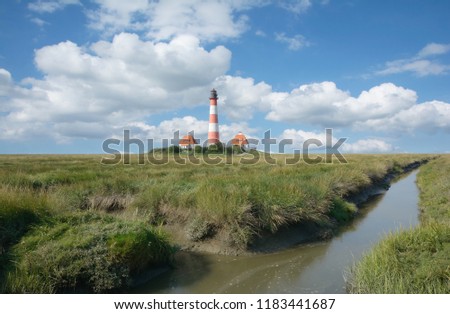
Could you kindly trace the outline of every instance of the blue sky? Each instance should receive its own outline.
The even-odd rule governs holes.
[[[341,149],[349,153],[450,152],[450,2],[407,0],[384,1],[354,0],[306,0],[290,1],[246,0],[127,1],[117,0],[12,0],[0,2],[0,153],[102,153],[102,141],[108,138],[121,138],[124,129],[131,130],[132,137],[158,140],[171,137],[178,129],[182,135],[194,129],[196,137],[205,141],[208,127],[209,90],[214,87],[219,93],[219,120],[222,141],[227,141],[240,131],[253,138],[261,138],[268,128],[275,139],[293,139],[292,149],[299,148],[309,137],[324,140],[326,128],[332,128],[335,139],[349,138]]]

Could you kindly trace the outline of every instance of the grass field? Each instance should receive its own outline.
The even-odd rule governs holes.
[[[133,276],[158,265],[169,263],[174,245],[170,234],[162,232],[162,226],[178,225],[191,241],[201,241],[221,235],[227,235],[223,242],[228,246],[245,250],[254,239],[264,232],[276,232],[280,227],[305,222],[331,228],[352,218],[357,208],[344,199],[381,180],[387,173],[400,172],[409,164],[431,158],[425,155],[347,155],[348,163],[317,164],[311,165],[302,162],[292,165],[283,164],[283,156],[276,156],[277,164],[268,164],[263,161],[250,165],[240,163],[242,157],[235,157],[231,164],[208,165],[204,163],[182,165],[174,161],[172,156],[167,164],[138,164],[136,156],[132,156],[130,164],[105,165],[100,162],[102,156],[90,155],[57,156],[53,155],[19,156],[0,156],[0,252],[2,292],[65,292],[77,289],[96,292],[113,291],[128,287]]]
[[[450,156],[446,155],[438,158],[421,167],[418,177],[418,184],[420,191],[421,224],[417,228],[389,235],[371,250],[353,269],[353,277],[350,283],[350,291],[356,293],[450,293],[450,160]]]

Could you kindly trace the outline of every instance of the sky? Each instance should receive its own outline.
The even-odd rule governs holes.
[[[102,142],[111,138],[123,140],[124,130],[129,130],[131,137],[146,141],[151,138],[157,146],[164,138],[171,139],[177,130],[182,136],[191,131],[202,142],[207,139],[210,89],[217,89],[221,141],[226,142],[240,131],[254,139],[262,139],[267,129],[275,140],[292,139],[287,151],[301,148],[306,139],[318,139],[325,144],[325,129],[332,129],[334,142],[346,138],[340,149],[345,153],[450,153],[450,1],[442,0],[300,0],[296,1],[242,0],[128,0],[7,0],[0,2],[0,154],[33,153],[102,153]]]

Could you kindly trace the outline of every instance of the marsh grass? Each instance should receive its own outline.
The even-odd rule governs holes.
[[[10,253],[10,248],[14,245],[19,242],[23,235],[35,226],[48,220],[49,216],[47,209],[47,198],[45,194],[39,193],[26,189],[12,189],[8,187],[1,187],[0,190],[0,292],[4,291],[5,279],[5,273],[12,260]]]
[[[144,270],[149,267],[168,262],[171,258],[172,250],[165,237],[158,232],[142,223],[128,222],[109,216],[80,212],[57,216],[52,222],[35,227],[22,238],[20,244],[13,247],[11,256],[16,262],[10,266],[6,275],[6,291],[12,293],[48,293],[77,291],[98,292],[118,291],[129,286],[132,276]]]
[[[157,231],[157,226],[176,225],[194,241],[203,241],[218,234],[226,235],[228,245],[245,250],[256,237],[267,232],[275,233],[281,227],[304,222],[328,227],[349,221],[354,214],[355,208],[344,199],[380,180],[389,172],[402,170],[406,165],[431,157],[423,155],[347,155],[348,164],[337,163],[309,165],[303,162],[293,165],[283,164],[284,156],[273,156],[278,162],[273,165],[261,161],[255,164],[243,164],[239,161],[250,157],[245,155],[236,157],[230,164],[207,165],[177,164],[173,158],[166,164],[137,164],[138,156],[132,155],[130,164],[108,165],[101,164],[102,155],[44,155],[10,156],[2,155],[0,159],[0,235],[2,250],[0,259],[7,261],[0,272],[0,276],[7,274],[6,292],[52,292],[71,291],[82,288],[94,292],[112,291],[126,287],[131,277],[149,267],[169,260],[171,249],[166,236]],[[213,158],[228,158],[219,154]],[[182,155],[176,158],[190,158]]]
[[[43,193],[37,193],[34,191],[27,189],[14,189],[7,187],[0,187],[0,254],[8,249],[12,245],[19,241],[22,236],[34,225],[38,224],[48,218],[48,203],[47,196]]]
[[[385,176],[389,172],[426,157],[414,155],[350,155],[347,164],[326,164],[308,165],[304,163],[285,165],[282,161],[283,156],[274,156],[277,161],[276,165],[259,162],[251,166],[239,163],[241,157],[236,157],[233,164],[205,165],[180,165],[172,161],[163,165],[137,165],[137,156],[131,156],[131,165],[100,165],[101,156],[80,155],[76,156],[1,156],[0,173],[1,186],[14,190],[26,189],[46,195],[48,206],[56,212],[83,210],[103,212],[128,212],[127,217],[141,218],[152,224],[169,223],[180,219],[188,225],[195,219],[228,229],[245,228],[245,234],[257,235],[262,230],[277,231],[280,226],[305,221],[310,221],[325,225],[336,219],[341,219],[340,210],[349,211],[340,200],[359,191]],[[251,241],[251,236],[242,238]]]
[[[450,293],[450,174],[450,156],[446,155],[432,160],[421,168],[416,180],[420,191],[420,199],[419,203],[421,211],[420,219],[422,223],[416,228],[391,234],[381,241],[352,268],[349,281],[349,291],[355,293]]]
[[[416,294],[433,293],[450,293],[450,227],[446,225],[432,223],[428,225],[405,231],[394,233],[389,235],[372,249],[353,270],[352,278],[349,283],[349,291],[355,293],[401,294],[412,293]]]
[[[419,205],[421,210],[421,221],[425,223],[434,222],[444,223],[450,226],[450,155],[445,155],[428,163],[425,167],[422,167],[417,179],[420,192],[420,201]]]

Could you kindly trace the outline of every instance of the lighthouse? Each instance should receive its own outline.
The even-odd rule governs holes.
[[[218,144],[220,143],[219,134],[218,119],[217,102],[218,96],[217,98],[217,93],[215,89],[212,89],[210,95],[210,114],[209,119],[208,140],[208,145]]]

